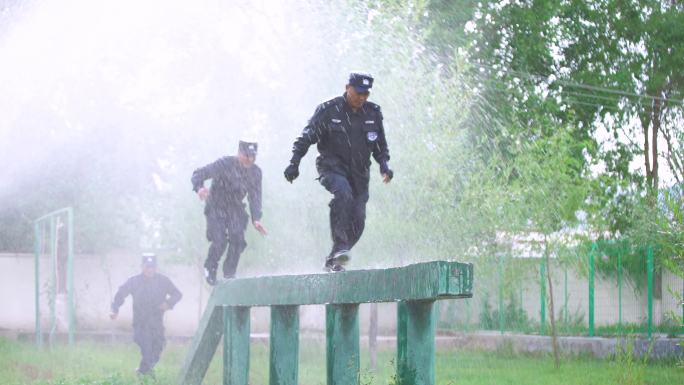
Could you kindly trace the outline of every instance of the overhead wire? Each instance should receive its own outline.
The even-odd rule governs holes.
[[[554,89],[550,89],[549,92],[550,97],[559,96],[563,97],[563,101],[570,103],[570,102],[574,101],[575,104],[582,105],[600,107],[607,109],[618,111],[624,111],[627,109],[619,106],[619,105],[625,95],[615,95],[611,96],[605,95],[600,95],[578,91],[572,91],[564,88],[559,90]],[[484,84],[491,85],[495,83],[498,84],[494,88],[504,91],[509,91],[514,87],[511,87],[511,83],[482,73],[477,74],[478,82]],[[609,105],[605,103],[592,103],[571,98],[572,96],[577,97],[591,99],[598,99],[609,102],[614,105]],[[526,78],[534,81],[534,75]],[[522,78],[520,82],[526,82]],[[668,99],[671,101],[677,99]],[[536,85],[536,83],[531,84]]]
[[[579,83],[561,79],[551,79],[547,76],[516,70],[508,69],[503,70],[495,67],[494,66],[481,63],[474,64],[474,66],[487,69],[498,72],[516,74],[522,77],[524,77],[538,81],[542,81],[547,84],[556,83],[563,85],[589,90],[602,92],[629,97],[645,98],[681,104],[684,104],[684,99],[665,97],[655,95],[643,94],[607,87],[588,84]]]
[[[564,104],[571,105],[592,107],[600,109],[603,109],[612,113],[618,113],[625,110],[617,105],[623,98],[619,96],[604,96],[587,93],[562,90],[553,90],[549,96],[551,99],[558,94],[563,97]],[[492,78],[482,74],[480,77],[479,82],[483,84],[494,88],[501,91],[510,91],[510,84],[500,79]],[[584,97],[589,99],[596,98],[612,102],[610,106],[603,103],[593,103],[590,101],[577,100],[578,96],[580,98]],[[629,138],[628,138],[632,145],[635,143]],[[485,107],[491,107],[487,102]]]
[[[550,91],[550,97],[556,96],[556,92],[562,96],[593,98],[596,98],[612,102],[616,105],[609,105],[601,103],[592,103],[585,101],[580,101],[570,98],[564,98],[564,101],[574,101],[573,103],[582,105],[600,107],[608,109],[621,110],[617,105],[621,99],[617,97],[612,98],[610,97],[585,93],[561,90],[559,91]],[[500,79],[492,78],[485,78],[480,81],[483,83],[487,83],[500,90],[505,91],[509,91],[509,83],[506,82]]]

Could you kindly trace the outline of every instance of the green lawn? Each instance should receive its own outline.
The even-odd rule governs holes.
[[[602,361],[586,358],[564,358],[561,369],[555,371],[551,357],[518,356],[508,353],[460,352],[439,351],[437,358],[437,384],[454,385],[560,384],[602,385],[619,384],[684,385],[684,369],[674,364],[655,364],[645,365],[625,357],[619,360]],[[139,358],[139,354],[134,344],[99,345],[91,343],[81,343],[74,348],[60,347],[51,350],[37,351],[29,344],[0,339],[0,385],[23,384],[64,385],[110,385],[139,384],[134,374]],[[325,342],[315,343],[307,341],[301,345],[300,385],[325,385]],[[186,347],[171,343],[165,351],[156,370],[156,381],[145,381],[150,384],[173,384],[182,363]],[[392,385],[393,363],[394,352],[387,350],[379,352],[377,372],[371,373],[368,369],[367,352],[363,352],[361,384]],[[252,344],[252,360],[250,366],[251,385],[268,384],[268,346],[262,343]],[[208,373],[205,384],[221,384],[220,359],[218,354]]]

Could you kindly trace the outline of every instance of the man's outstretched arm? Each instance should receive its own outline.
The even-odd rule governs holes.
[[[293,153],[290,163],[284,172],[285,177],[288,182],[291,182],[299,176],[299,172],[298,168],[301,160],[306,154],[310,146],[318,142],[323,131],[324,125],[323,114],[324,116],[324,106],[320,104],[299,137],[294,142],[292,151]]]
[[[218,160],[198,169],[194,170],[191,178],[191,182],[193,187],[193,191],[197,192],[204,187],[204,182],[209,179],[213,178],[220,172],[222,163],[222,159]]]
[[[133,285],[133,278],[129,278],[123,285],[118,288],[116,295],[115,293],[114,299],[111,305],[111,309],[110,318],[115,319],[118,315],[119,308],[122,306],[127,296],[132,293]]]
[[[173,308],[182,298],[182,294],[179,290],[173,283],[170,279],[167,278],[166,288],[167,296],[166,300],[162,305],[164,310],[169,310]]]
[[[260,169],[256,169],[254,180],[251,180],[248,186],[248,197],[251,219],[254,227],[261,235],[267,235],[267,231],[261,223],[262,211],[262,173]]]
[[[390,169],[389,164],[390,157],[383,124],[383,118],[378,106],[378,112],[379,118],[378,124],[379,128],[378,137],[376,143],[373,147],[372,153],[373,157],[380,166],[380,172],[383,178],[384,183],[389,183],[393,177],[393,171]]]

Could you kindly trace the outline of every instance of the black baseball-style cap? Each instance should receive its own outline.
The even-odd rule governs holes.
[[[153,253],[143,253],[142,256],[142,265],[146,267],[156,267],[157,265],[157,259],[155,254]]]
[[[352,72],[349,76],[349,85],[353,86],[356,92],[360,93],[364,93],[368,92],[372,87],[374,79],[370,74],[361,72]]]
[[[258,144],[257,142],[253,142],[240,140],[239,143],[239,152],[248,156],[257,156]]]

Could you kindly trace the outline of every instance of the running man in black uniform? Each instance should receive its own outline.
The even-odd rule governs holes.
[[[234,278],[241,253],[245,250],[247,245],[244,235],[249,218],[243,200],[247,195],[250,211],[252,224],[257,231],[263,235],[268,233],[261,223],[262,211],[262,171],[255,163],[257,153],[258,143],[252,142],[240,141],[237,156],[227,156],[194,171],[191,180],[194,190],[202,201],[206,201],[204,213],[207,221],[207,238],[211,243],[206,260],[204,264],[206,279],[209,285],[215,285],[218,265],[223,253],[228,249],[223,265],[223,276],[227,279]],[[204,188],[204,182],[208,179],[212,179],[211,189]]]
[[[156,256],[152,254],[143,254],[142,263],[142,273],[129,278],[118,290],[111,305],[110,319],[117,319],[119,309],[129,294],[133,299],[133,321],[134,341],[139,346],[142,357],[137,371],[141,376],[150,373],[159,359],[165,343],[163,316],[166,311],[171,310],[182,297],[181,293],[168,277],[157,272]]]

